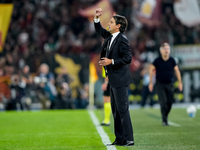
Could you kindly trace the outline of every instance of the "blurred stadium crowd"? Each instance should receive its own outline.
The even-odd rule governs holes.
[[[0,55],[0,101],[6,103],[6,109],[30,109],[29,104],[35,101],[41,102],[43,109],[50,108],[86,108],[88,101],[88,86],[86,83],[79,91],[76,98],[72,98],[69,84],[72,79],[67,73],[67,69],[63,67],[62,74],[55,74],[54,69],[51,63],[51,58],[56,52],[63,56],[67,56],[72,53],[79,55],[85,54],[89,55],[94,53],[99,54],[102,40],[94,31],[93,23],[79,14],[79,9],[83,9],[93,5],[99,1],[93,0],[13,0],[14,7],[10,24],[6,40],[3,51]],[[136,82],[142,79],[141,71],[147,62],[151,62],[153,58],[158,55],[159,46],[162,42],[166,41],[173,45],[186,44],[200,44],[200,26],[193,27],[189,28],[181,24],[179,20],[174,16],[173,5],[174,0],[162,0],[161,5],[161,20],[157,23],[160,27],[149,27],[145,26],[137,27],[135,19],[137,0],[109,0],[112,6],[117,13],[126,16],[129,24],[126,34],[129,40],[131,46],[133,57],[133,61],[129,67]],[[50,100],[50,105],[46,102]]]

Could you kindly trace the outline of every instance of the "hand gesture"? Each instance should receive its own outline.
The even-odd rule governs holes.
[[[150,92],[154,91],[153,90],[153,84],[151,82],[148,87]]]
[[[95,14],[95,18],[99,18],[102,14],[102,9],[101,8],[97,8],[95,11],[94,16]]]
[[[103,83],[101,87],[103,91],[106,91],[108,84],[107,83]]]
[[[110,65],[112,63],[112,59],[109,59],[104,57],[100,59],[102,60],[99,61],[99,65],[104,66]]]
[[[183,87],[182,83],[179,82],[178,89],[179,87],[180,92],[182,92]]]

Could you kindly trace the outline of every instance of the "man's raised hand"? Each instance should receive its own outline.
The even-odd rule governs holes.
[[[99,18],[102,14],[102,9],[100,8],[98,8],[96,9],[94,14],[96,19]]]

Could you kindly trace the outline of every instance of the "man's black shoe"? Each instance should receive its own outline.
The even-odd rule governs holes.
[[[107,146],[109,146],[118,145],[118,146],[123,144],[121,143],[123,142],[115,141],[111,144],[107,144]]]
[[[124,141],[121,145],[122,146],[134,146],[134,141],[129,141],[128,140]]]
[[[101,125],[104,126],[110,126],[110,123],[106,123],[102,122]]]
[[[168,126],[170,125],[166,122],[163,122],[162,125],[164,126]]]

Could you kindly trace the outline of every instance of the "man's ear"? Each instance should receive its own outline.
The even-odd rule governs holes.
[[[121,24],[118,24],[117,26],[118,30],[121,26]]]

